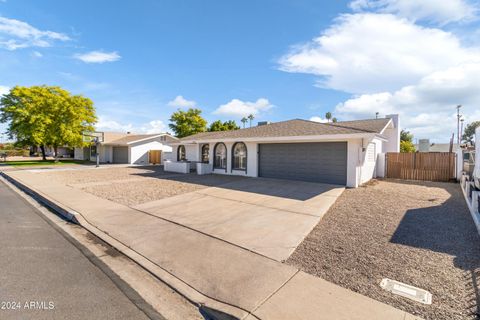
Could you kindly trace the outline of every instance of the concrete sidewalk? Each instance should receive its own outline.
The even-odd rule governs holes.
[[[194,302],[231,315],[240,319],[414,319],[412,315],[312,276],[306,274],[294,268],[199,232],[185,226],[106,200],[67,186],[44,180],[43,175],[25,171],[11,171],[3,173],[57,210],[62,212],[131,258]]]

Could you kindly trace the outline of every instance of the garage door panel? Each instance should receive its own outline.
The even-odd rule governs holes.
[[[346,184],[347,150],[347,142],[328,142],[326,143],[318,143],[260,144],[259,149],[259,176],[263,177],[300,180],[306,181],[341,184]]]
[[[128,162],[128,147],[113,147],[113,163],[122,164],[127,164]]]

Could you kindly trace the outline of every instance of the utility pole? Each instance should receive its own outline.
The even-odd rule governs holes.
[[[460,144],[460,118],[461,116],[459,111],[462,106],[463,105],[457,105],[457,135],[457,142],[459,146]]]
[[[463,117],[460,119],[461,124],[460,127],[460,142],[463,136],[463,135],[464,120],[465,120]]]

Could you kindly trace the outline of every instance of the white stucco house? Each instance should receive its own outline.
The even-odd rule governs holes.
[[[171,143],[179,141],[168,133],[154,134],[137,134],[129,133],[103,132],[104,141],[99,144],[98,153],[101,163],[137,164],[149,164],[149,151],[157,150],[162,152],[161,159],[161,164],[172,150]],[[78,160],[85,160],[96,161],[96,148],[94,144],[88,147],[75,148],[74,153],[74,158]]]
[[[386,152],[399,152],[400,144],[400,124],[398,115],[390,115],[385,118],[327,123],[321,123],[298,119],[266,124],[244,129],[219,132],[205,132],[186,137],[172,143],[173,149],[171,161],[165,162],[165,170],[184,173],[195,171],[199,174],[209,173],[298,180],[345,185],[349,187],[356,187],[383,173],[384,169],[384,159],[382,155]]]

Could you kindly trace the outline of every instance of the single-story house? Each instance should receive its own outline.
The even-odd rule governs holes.
[[[195,171],[199,174],[209,173],[298,180],[345,185],[349,187],[356,187],[377,176],[377,171],[383,176],[384,160],[378,155],[387,152],[399,152],[400,140],[399,115],[390,115],[385,118],[327,123],[320,123],[306,120],[296,119],[273,123],[266,123],[250,128],[228,131],[198,133],[181,139],[173,143],[172,161],[165,162],[165,171],[186,172]]]
[[[58,147],[57,148],[57,157],[62,158],[72,158],[74,154],[74,148],[73,148],[66,146],[60,146]],[[55,157],[55,152],[54,147],[50,146],[45,146],[45,153],[47,157]],[[37,146],[35,146],[30,148],[30,153],[33,154],[37,154],[41,155],[41,148]]]
[[[98,153],[101,163],[136,164],[149,164],[149,152],[154,150],[161,151],[161,164],[172,150],[171,143],[179,140],[167,133],[153,134],[137,134],[129,133],[103,132],[103,142],[99,142]],[[74,153],[74,159],[96,161],[96,156],[97,152],[96,147],[93,143],[91,146],[75,148]]]

